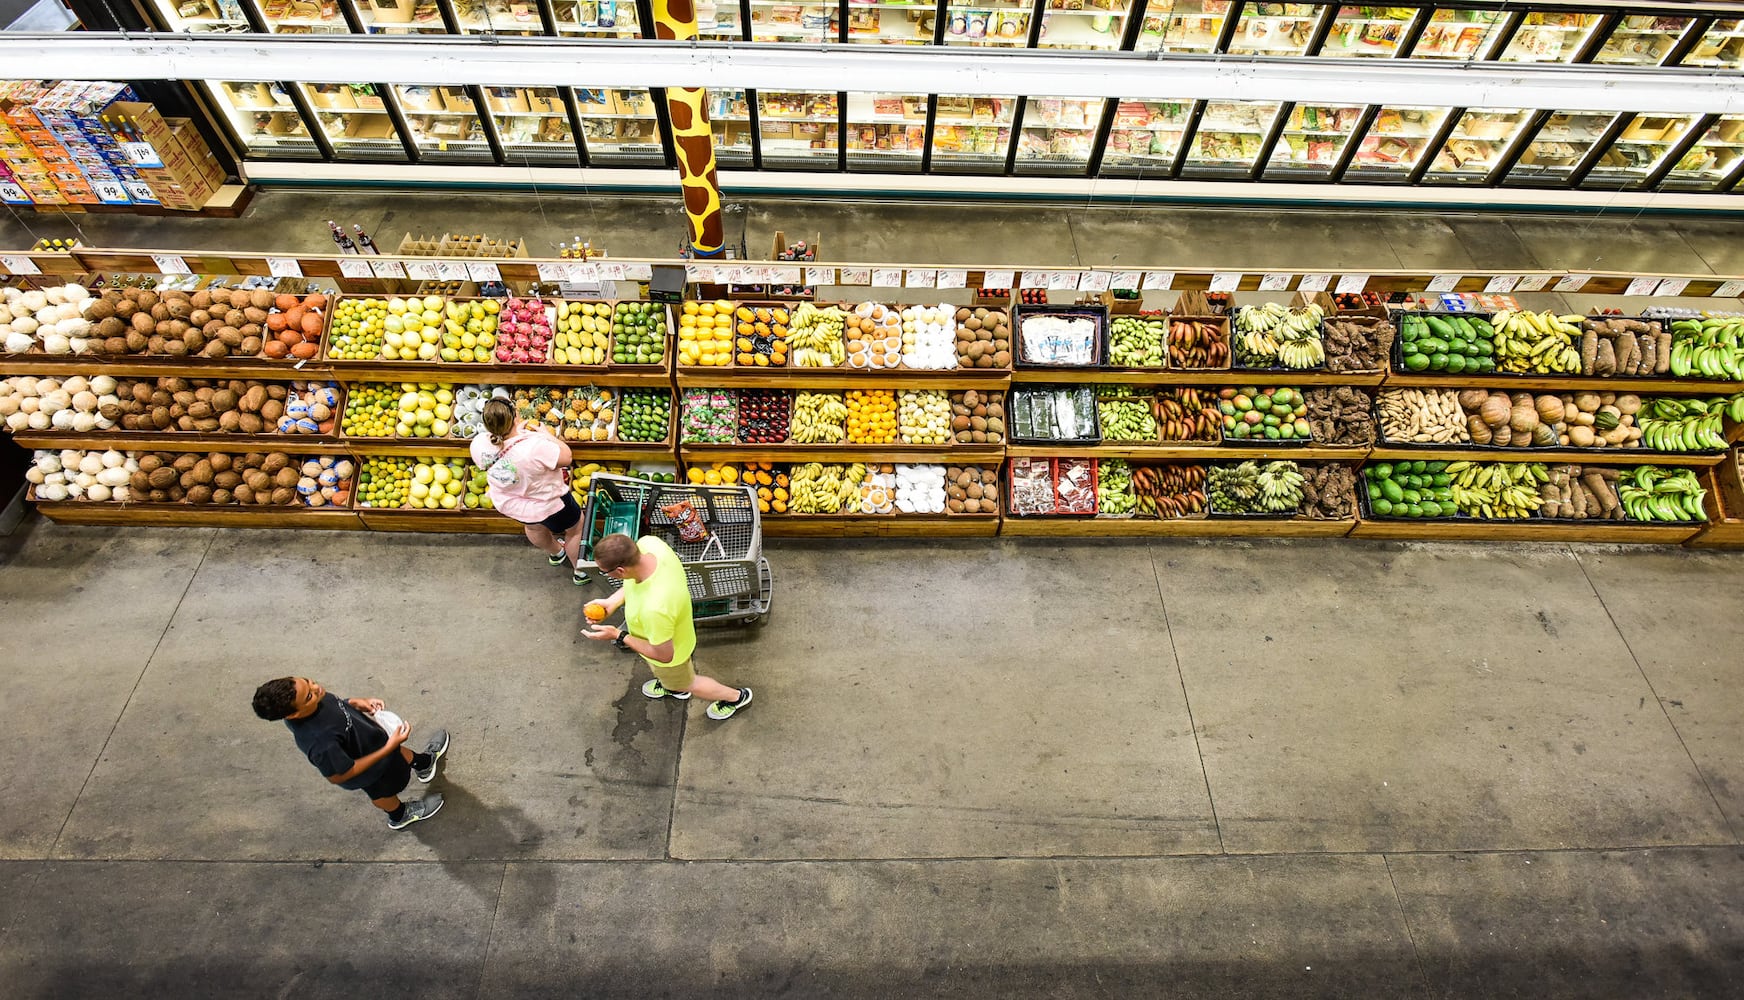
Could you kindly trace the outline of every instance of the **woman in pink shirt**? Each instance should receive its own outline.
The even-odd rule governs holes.
[[[486,471],[487,493],[498,511],[523,524],[527,539],[547,555],[551,566],[562,566],[566,558],[575,569],[571,580],[577,585],[586,584],[588,577],[579,567],[582,510],[572,494],[565,473],[573,460],[569,446],[541,425],[529,427],[518,420],[509,401],[495,397],[485,405],[482,416],[484,430],[472,440],[471,453],[475,466]]]

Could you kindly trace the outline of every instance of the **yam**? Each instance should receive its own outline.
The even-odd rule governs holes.
[[[1668,372],[1671,358],[1672,336],[1668,331],[1663,331],[1657,335],[1655,364],[1654,373],[1659,374],[1664,374]]]
[[[1593,374],[1606,375],[1612,375],[1616,373],[1618,365],[1618,361],[1612,341],[1601,339],[1598,344],[1595,365],[1593,369]]]
[[[1581,373],[1586,374],[1595,374],[1595,366],[1600,338],[1596,331],[1589,329],[1582,334],[1580,349],[1581,365]]]

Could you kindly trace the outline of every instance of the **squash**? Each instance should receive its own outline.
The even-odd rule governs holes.
[[[1498,427],[1508,423],[1510,418],[1510,406],[1507,398],[1500,394],[1488,396],[1478,411],[1484,423],[1492,427]]]
[[[1512,430],[1517,433],[1530,435],[1539,424],[1538,413],[1529,400],[1524,403],[1518,403],[1512,407],[1509,423]]]
[[[1564,406],[1560,397],[1553,395],[1546,394],[1538,396],[1535,402],[1538,415],[1543,422],[1553,424],[1562,422],[1564,418]]]

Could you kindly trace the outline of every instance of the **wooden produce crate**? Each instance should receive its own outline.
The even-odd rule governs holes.
[[[950,537],[992,537],[1000,533],[1001,518],[999,514],[951,514],[927,515],[898,513],[877,515],[847,514],[767,514],[762,516],[762,530],[765,537],[834,537],[927,538]]]
[[[1171,325],[1178,322],[1185,323],[1215,324],[1226,346],[1225,355],[1222,364],[1208,367],[1183,367],[1175,365],[1167,356],[1167,345],[1165,345],[1165,360],[1169,369],[1176,371],[1228,372],[1232,370],[1233,358],[1233,345],[1231,341],[1231,318],[1226,314],[1218,315],[1182,312],[1177,309],[1168,312],[1167,317]]]
[[[787,249],[791,242],[784,231],[776,230],[773,235],[772,248],[768,260],[788,263],[780,260],[780,254]],[[816,264],[824,260],[821,251],[821,233],[817,233],[807,244],[808,250],[812,251],[812,255],[809,259],[792,261],[801,264]]]

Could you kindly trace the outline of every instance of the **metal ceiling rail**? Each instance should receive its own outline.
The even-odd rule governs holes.
[[[618,87],[694,86],[794,90],[1169,100],[1203,99],[1289,101],[1341,104],[1630,112],[1744,114],[1744,72],[1716,70],[1313,58],[1303,59],[876,46],[686,43],[472,37],[375,37],[79,33],[0,35],[0,76],[12,79],[62,78],[75,66],[83,76],[128,80],[176,79],[242,81],[293,79],[303,82]]]

